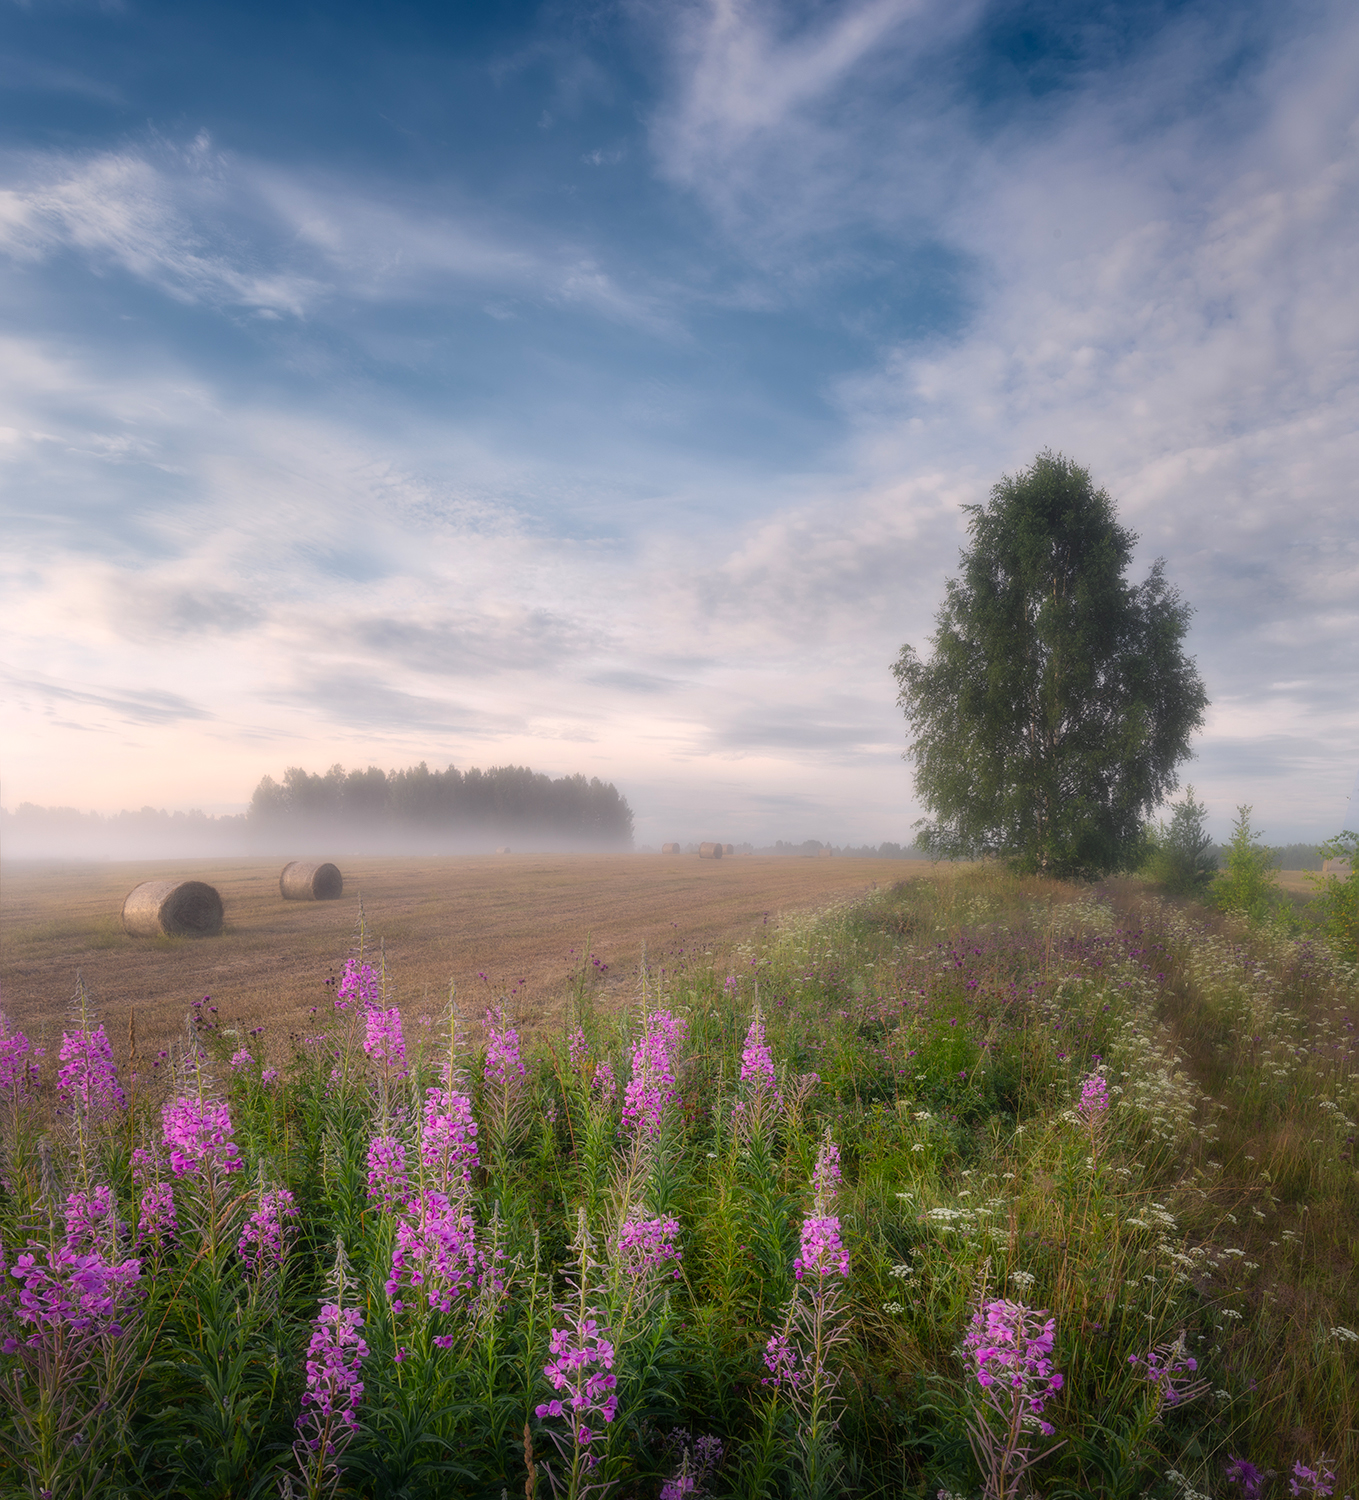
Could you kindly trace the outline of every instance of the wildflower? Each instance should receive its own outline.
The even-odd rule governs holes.
[[[420,1150],[422,1163],[441,1185],[449,1186],[458,1181],[465,1185],[470,1184],[472,1171],[478,1166],[477,1127],[470,1100],[463,1093],[431,1087],[426,1092]]]
[[[396,1136],[376,1136],[370,1143],[367,1154],[367,1188],[370,1199],[387,1204],[403,1200],[408,1180],[405,1147]]]
[[[234,1130],[227,1104],[181,1096],[162,1107],[163,1140],[170,1148],[170,1167],[175,1176],[196,1175],[203,1164],[217,1166],[228,1174],[244,1166],[233,1138]]]
[[[621,1226],[615,1248],[616,1261],[630,1277],[636,1278],[669,1264],[674,1264],[673,1278],[679,1279],[683,1251],[673,1242],[679,1231],[679,1220],[671,1217],[648,1220],[629,1220]]]
[[[140,1197],[137,1231],[138,1239],[149,1239],[156,1243],[172,1240],[178,1235],[177,1216],[172,1186],[169,1182],[153,1181],[144,1188]]]
[[[816,1276],[818,1288],[826,1277],[834,1275],[847,1276],[849,1271],[849,1256],[840,1239],[840,1219],[835,1216],[811,1217],[804,1220],[801,1231],[801,1249],[794,1262],[795,1278],[800,1282],[808,1272]]]
[[[582,1027],[577,1026],[569,1038],[569,1060],[572,1071],[579,1077],[583,1077],[588,1060],[589,1050],[588,1042]]]
[[[352,1004],[360,1003],[367,1007],[379,1006],[381,999],[381,981],[379,975],[372,965],[356,959],[351,959],[346,962],[338,987],[334,1004],[336,1010],[348,1010]]]
[[[262,1277],[282,1266],[297,1230],[295,1225],[287,1223],[288,1219],[296,1220],[299,1216],[293,1194],[284,1188],[261,1193],[258,1209],[248,1218],[236,1247],[251,1274]]]
[[[277,1070],[273,1068],[267,1068],[263,1070],[261,1077],[261,1083],[266,1089],[276,1081],[279,1075]]]
[[[1258,1467],[1246,1460],[1232,1456],[1225,1469],[1225,1476],[1228,1483],[1242,1485],[1245,1500],[1261,1500],[1266,1482],[1270,1476],[1270,1472],[1261,1471]]]
[[[43,1055],[43,1049],[32,1047],[26,1035],[20,1031],[11,1032],[4,1014],[0,1011],[0,1097],[21,1100],[38,1087],[39,1067],[36,1059]]]
[[[526,1070],[520,1058],[520,1045],[517,1031],[509,1025],[503,1005],[494,1010],[488,1008],[486,1014],[487,1052],[483,1075],[485,1082],[507,1087],[525,1076]]]
[[[775,1105],[781,1103],[771,1051],[767,1044],[762,1017],[757,1009],[746,1036],[742,1057],[740,1076],[742,1082],[750,1084],[755,1099],[770,1098]]]
[[[827,1126],[818,1154],[812,1177],[812,1183],[817,1211],[822,1214],[833,1200],[839,1188],[842,1178],[840,1163],[840,1153]]]
[[[102,1024],[92,1029],[81,1027],[63,1035],[59,1056],[62,1066],[58,1075],[58,1090],[69,1102],[77,1102],[85,1110],[123,1108],[125,1097],[118,1081],[110,1043]]]
[[[534,1408],[539,1419],[565,1418],[577,1449],[586,1451],[599,1434],[588,1423],[596,1417],[607,1425],[613,1421],[617,1410],[616,1378],[612,1371],[615,1351],[606,1329],[602,1329],[592,1308],[563,1327],[550,1330],[551,1361],[543,1371],[553,1389],[563,1394]],[[593,1457],[586,1455],[587,1466]]]
[[[684,1022],[667,1011],[660,1011],[647,1018],[644,1033],[634,1050],[632,1059],[633,1075],[625,1090],[623,1120],[647,1135],[659,1132],[665,1107],[676,1100],[673,1056],[683,1036]]]
[[[77,1253],[112,1255],[122,1228],[116,1216],[116,1202],[111,1188],[101,1184],[90,1193],[74,1192],[67,1197],[65,1218],[66,1234],[66,1248]]]
[[[1202,1380],[1186,1384],[1181,1379],[1197,1370],[1197,1362],[1187,1351],[1185,1334],[1182,1330],[1175,1341],[1156,1346],[1145,1356],[1134,1354],[1129,1357],[1129,1364],[1142,1367],[1145,1378],[1157,1387],[1159,1403],[1168,1406],[1184,1404],[1195,1399],[1209,1389],[1209,1382]]]
[[[591,1093],[604,1103],[611,1102],[616,1095],[617,1087],[614,1073],[607,1060],[600,1060],[596,1066],[591,1082]]]
[[[1055,1318],[1044,1319],[1047,1310],[1028,1309],[1024,1304],[998,1298],[974,1314],[964,1343],[978,1384],[991,1398],[990,1404],[1007,1416],[1001,1405],[1023,1405],[1024,1426],[1033,1421],[1044,1435],[1052,1435],[1054,1428],[1040,1418],[1047,1401],[1063,1386],[1063,1376],[1052,1369],[1051,1355],[1055,1339]],[[1009,1402],[1001,1393],[1010,1392]]]
[[[694,1441],[685,1429],[675,1429],[668,1436],[665,1443],[666,1450],[679,1458],[679,1467],[672,1477],[664,1483],[660,1491],[659,1500],[683,1500],[687,1496],[699,1497],[709,1493],[707,1482],[722,1462],[723,1442],[714,1435],[701,1435]]]
[[[800,1367],[801,1362],[798,1349],[792,1344],[787,1333],[773,1333],[768,1340],[763,1358],[770,1375],[762,1377],[762,1384],[796,1392],[804,1379],[805,1373]]]
[[[124,1330],[119,1318],[141,1276],[140,1260],[131,1258],[114,1265],[98,1254],[81,1253],[64,1245],[51,1247],[31,1242],[27,1251],[17,1256],[9,1275],[22,1284],[12,1305],[15,1319],[33,1330],[25,1340],[5,1339],[4,1352],[42,1348],[45,1334],[67,1333],[80,1338],[121,1337]]]
[[[1083,1080],[1078,1110],[1086,1119],[1092,1123],[1106,1114],[1109,1106],[1107,1080],[1100,1073],[1092,1073]]]
[[[366,1011],[363,1050],[376,1064],[400,1077],[406,1076],[406,1053],[399,1007],[384,1009],[371,1005]]]
[[[1317,1459],[1315,1468],[1303,1464],[1301,1460],[1295,1461],[1289,1483],[1290,1493],[1293,1497],[1308,1496],[1329,1496],[1333,1494],[1336,1475],[1324,1454]]]
[[[461,1204],[440,1192],[427,1190],[407,1205],[412,1216],[397,1223],[397,1242],[392,1253],[391,1270],[384,1287],[395,1311],[400,1312],[410,1305],[405,1294],[422,1298],[429,1308],[448,1313],[456,1299],[479,1281],[474,1219],[461,1210]]]
[[[303,1410],[295,1425],[304,1433],[304,1442],[312,1452],[327,1455],[335,1450],[335,1424],[352,1432],[356,1425],[355,1412],[365,1389],[358,1377],[359,1367],[370,1351],[358,1331],[365,1323],[360,1309],[324,1304],[315,1320],[306,1360],[306,1386],[302,1398]],[[311,1428],[312,1436],[305,1437],[306,1428]]]

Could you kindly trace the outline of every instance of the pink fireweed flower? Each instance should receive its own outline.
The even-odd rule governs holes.
[[[335,1304],[323,1304],[315,1320],[306,1360],[306,1386],[302,1399],[302,1413],[295,1423],[310,1451],[333,1450],[334,1426],[352,1431],[356,1426],[355,1412],[365,1390],[358,1369],[370,1351],[358,1330],[365,1324],[359,1308],[342,1308]]]
[[[254,1066],[255,1060],[250,1051],[244,1047],[234,1052],[230,1059],[230,1067],[235,1071]]]
[[[39,1068],[36,1059],[43,1055],[43,1049],[32,1047],[26,1035],[20,1031],[10,1031],[5,1015],[0,1011],[0,1097],[21,1101],[38,1088]]]
[[[769,1374],[762,1378],[762,1384],[779,1389],[786,1388],[793,1392],[797,1391],[805,1378],[798,1349],[791,1343],[787,1334],[775,1332],[768,1338],[763,1359]]]
[[[603,1103],[609,1103],[614,1099],[617,1089],[615,1075],[607,1060],[601,1060],[596,1064],[591,1083],[591,1093]]]
[[[112,1189],[105,1185],[95,1186],[92,1193],[73,1192],[67,1197],[65,1214],[66,1248],[78,1254],[88,1253],[106,1256],[112,1254],[123,1228],[116,1214],[116,1202]]]
[[[1301,1460],[1295,1461],[1289,1483],[1290,1494],[1295,1497],[1308,1496],[1318,1496],[1327,1497],[1333,1495],[1336,1475],[1324,1453],[1316,1462],[1315,1468],[1305,1465]]]
[[[509,1025],[503,1005],[494,1009],[487,1008],[485,1019],[487,1050],[483,1076],[487,1083],[507,1087],[525,1076],[526,1070],[520,1058],[520,1044],[517,1030]]]
[[[644,1034],[634,1049],[632,1060],[633,1075],[624,1092],[623,1122],[646,1134],[654,1135],[659,1131],[665,1108],[676,1100],[674,1058],[684,1034],[684,1022],[667,1011],[660,1011],[647,1018]]]
[[[346,1010],[356,1003],[367,1007],[380,1006],[382,997],[380,976],[372,965],[352,958],[346,962],[338,987],[334,1004],[336,1010]]]
[[[794,1262],[795,1278],[800,1282],[808,1275],[815,1276],[818,1285],[823,1284],[825,1278],[835,1275],[846,1277],[849,1271],[849,1256],[840,1239],[840,1219],[835,1216],[805,1218],[801,1231],[801,1249]]]
[[[682,1250],[674,1242],[680,1228],[678,1219],[671,1217],[648,1220],[629,1220],[621,1226],[614,1246],[616,1262],[630,1278],[637,1279],[651,1271],[673,1264],[673,1277],[678,1280],[681,1275]]]
[[[249,1273],[262,1278],[282,1266],[297,1232],[296,1221],[300,1215],[293,1194],[284,1188],[262,1193],[257,1209],[247,1220],[238,1241],[237,1249]]]
[[[272,1068],[267,1068],[263,1070],[261,1077],[261,1084],[266,1088],[276,1081],[279,1075],[277,1070]]]
[[[398,1077],[406,1076],[406,1051],[399,1007],[384,1009],[371,1005],[365,1013],[365,1036],[363,1044],[364,1051],[378,1066],[391,1071]]]
[[[137,1191],[138,1210],[137,1241],[150,1240],[156,1248],[178,1237],[178,1226],[174,1197],[170,1183],[161,1180],[161,1162],[144,1148],[134,1148],[131,1159],[133,1181]]]
[[[376,1136],[370,1143],[367,1154],[367,1188],[369,1199],[387,1204],[404,1201],[408,1182],[406,1148],[396,1136]]]
[[[988,1394],[988,1403],[1004,1415],[1015,1401],[1024,1408],[1024,1426],[1035,1425],[1047,1436],[1055,1429],[1040,1418],[1047,1401],[1063,1386],[1063,1375],[1053,1371],[1051,1356],[1055,1339],[1055,1319],[1047,1316],[1046,1309],[1036,1310],[1002,1298],[988,1303],[973,1316],[964,1344],[979,1386]]]
[[[756,1098],[768,1096],[777,1104],[779,1099],[776,1075],[771,1052],[767,1044],[762,1017],[757,1010],[746,1036],[742,1057],[740,1076],[741,1082],[749,1084]]]
[[[470,1185],[473,1170],[478,1166],[479,1156],[476,1139],[478,1129],[469,1097],[458,1092],[432,1087],[426,1091],[420,1149],[421,1161],[437,1182],[450,1187],[458,1183]]]
[[[579,1077],[584,1077],[589,1055],[589,1046],[583,1030],[579,1025],[572,1033],[569,1039],[569,1059],[571,1070]]]
[[[392,1253],[391,1271],[384,1287],[395,1312],[423,1299],[429,1308],[448,1313],[458,1297],[469,1291],[480,1280],[474,1221],[470,1214],[461,1211],[461,1204],[442,1193],[430,1191],[422,1193],[407,1206],[412,1217],[398,1221],[396,1245]]]
[[[1156,1386],[1158,1401],[1165,1406],[1174,1406],[1190,1402],[1206,1392],[1211,1387],[1207,1380],[1190,1381],[1186,1378],[1197,1371],[1197,1361],[1188,1354],[1185,1335],[1183,1330],[1174,1341],[1156,1346],[1144,1356],[1135,1354],[1129,1356],[1129,1363],[1135,1367],[1141,1367],[1145,1379]]]
[[[96,1254],[81,1254],[63,1245],[54,1247],[31,1243],[27,1251],[17,1257],[8,1274],[21,1285],[11,1305],[14,1317],[33,1330],[23,1341],[12,1338],[4,1340],[4,1352],[13,1353],[22,1347],[41,1349],[46,1334],[68,1333],[80,1337],[122,1337],[121,1315],[129,1303],[142,1273],[139,1259],[131,1258],[115,1266]]]
[[[586,1449],[600,1434],[589,1425],[589,1420],[598,1419],[607,1425],[613,1421],[617,1411],[616,1378],[612,1371],[615,1352],[606,1328],[601,1330],[594,1308],[585,1315],[576,1318],[565,1327],[551,1329],[550,1352],[555,1358],[544,1367],[544,1374],[559,1396],[534,1408],[539,1419],[565,1418],[577,1448]]]
[[[242,1168],[239,1149],[233,1139],[234,1129],[227,1104],[182,1096],[162,1106],[163,1140],[170,1149],[170,1167],[174,1176],[196,1175],[205,1164],[229,1173]]]
[[[125,1097],[118,1081],[110,1043],[102,1024],[92,1029],[80,1028],[64,1034],[59,1055],[62,1066],[58,1075],[58,1090],[68,1104],[78,1104],[85,1110],[123,1108]]]
[[[1100,1074],[1094,1073],[1087,1076],[1082,1083],[1080,1101],[1078,1107],[1079,1113],[1092,1123],[1106,1114],[1109,1106],[1108,1088],[1106,1079]]]
[[[812,1178],[812,1185],[817,1212],[822,1213],[832,1203],[839,1189],[842,1179],[839,1150],[828,1129],[819,1148]]]

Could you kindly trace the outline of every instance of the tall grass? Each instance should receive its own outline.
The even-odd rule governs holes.
[[[261,1038],[199,1006],[171,1081],[123,1078],[124,1101],[108,1092],[92,1016],[72,1022],[65,1088],[9,1035],[0,1045],[5,1130],[0,1470],[8,1491],[37,1495],[734,1496],[1038,1494],[1111,1497],[1313,1493],[1352,1482],[1359,1454],[1359,1310],[1353,1024],[1359,977],[1322,948],[1158,901],[1132,881],[1092,890],[986,871],[918,882],[772,930],[736,953],[653,953],[622,1004],[605,1006],[592,969],[581,967],[562,1032],[520,1040],[502,1002],[403,1016],[391,976],[356,952],[332,1008],[271,1077]],[[996,1329],[1027,1329],[1026,1365]]]

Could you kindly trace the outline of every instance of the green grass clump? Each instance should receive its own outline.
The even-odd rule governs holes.
[[[0,1036],[5,1145],[0,1227],[8,1271],[0,1314],[0,1476],[6,1493],[129,1496],[742,1496],[997,1494],[995,1454],[1022,1451],[1033,1491],[1055,1497],[1236,1495],[1253,1468],[1282,1496],[1299,1465],[1352,1485],[1359,1453],[1359,1184],[1355,1164],[1354,971],[1321,945],[1152,897],[1133,880],[1093,889],[984,870],[912,883],[775,929],[733,954],[674,954],[641,966],[626,1004],[608,1007],[583,967],[562,1032],[518,1041],[505,1002],[401,1016],[389,977],[353,959],[343,1007],[319,1016],[275,1075],[247,1021],[228,1028],[202,1003],[171,1079],[123,1078],[117,1099],[91,1017],[72,1024],[62,1088],[37,1079],[22,1037]],[[1045,1311],[1060,1388],[1008,1439],[966,1343],[980,1309],[1003,1301]]]

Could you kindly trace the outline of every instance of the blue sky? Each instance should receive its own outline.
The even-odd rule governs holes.
[[[903,640],[923,644],[965,535],[962,508],[1049,445],[1087,464],[1140,536],[1139,572],[1159,554],[1196,611],[1190,639],[1214,702],[1190,778],[1224,833],[1239,802],[1272,839],[1323,836],[1350,822],[1359,760],[1359,275],[1359,15],[1350,4],[709,3],[453,6],[0,3],[0,501],[3,505],[3,802],[238,809],[261,775],[289,766],[518,763],[615,779],[637,809],[639,837],[905,839],[918,816],[888,666]]]

